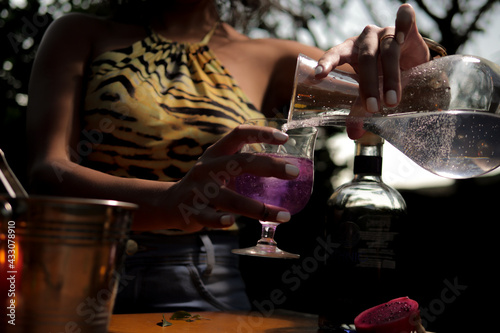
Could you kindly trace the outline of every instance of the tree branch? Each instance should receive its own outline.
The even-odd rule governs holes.
[[[419,7],[421,9],[433,20],[437,22],[439,22],[443,20],[443,18],[441,18],[433,13],[425,3],[423,0],[415,0],[415,1]],[[402,3],[406,3],[406,1],[402,0],[399,1]]]

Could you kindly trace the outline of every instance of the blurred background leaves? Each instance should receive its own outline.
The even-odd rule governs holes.
[[[73,11],[94,12],[100,9],[98,0],[0,0],[0,27],[1,31],[0,50],[0,146],[5,152],[12,167],[22,182],[26,183],[26,146],[25,119],[28,100],[28,88],[30,73],[37,49],[45,31],[52,21],[65,13]],[[291,0],[287,1],[270,1],[270,5],[265,13],[260,13],[250,21],[247,27],[238,28],[253,37],[273,37],[298,40],[304,43],[315,45],[326,50],[330,47],[359,32],[367,24],[387,25],[392,24],[397,6],[404,1],[388,0],[360,0],[356,1],[338,0]],[[442,43],[452,54],[458,51],[477,33],[482,33],[488,25],[493,10],[500,0],[472,1],[444,0],[419,0],[411,2],[418,11],[419,17],[425,24],[421,25],[423,34],[431,37]],[[352,10],[355,2],[361,11]]]

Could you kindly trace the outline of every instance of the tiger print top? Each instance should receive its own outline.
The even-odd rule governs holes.
[[[149,28],[147,37],[125,48],[103,53],[92,62],[82,116],[83,126],[82,139],[87,145],[78,150],[85,166],[117,176],[166,181],[174,181],[182,178],[195,163],[204,150],[231,129],[247,119],[262,116],[207,45],[215,30],[216,26],[198,43],[180,43],[168,40]]]

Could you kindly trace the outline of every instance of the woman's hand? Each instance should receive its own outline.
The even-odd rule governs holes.
[[[227,187],[229,180],[243,173],[250,173],[261,176],[275,177],[283,179],[293,179],[298,175],[299,171],[297,167],[281,159],[249,154],[237,154],[244,144],[261,142],[273,144],[282,144],[287,141],[288,137],[285,133],[273,128],[242,125],[230,132],[216,143],[206,150],[192,169],[182,179],[169,189],[163,199],[168,211],[175,214],[170,218],[180,220],[179,228],[188,231],[195,231],[205,227],[212,227],[217,228],[226,227],[234,223],[234,214],[243,215],[257,219],[264,218],[269,221],[285,222],[290,219],[290,213],[285,209],[271,205],[267,205],[239,194]]]
[[[324,77],[337,66],[347,63],[351,65],[358,75],[360,95],[350,113],[351,117],[347,125],[348,136],[353,139],[359,138],[364,132],[361,127],[362,123],[355,120],[357,116],[368,116],[379,111],[382,103],[390,107],[398,106],[401,96],[401,82],[400,75],[403,71],[429,61],[430,55],[428,49],[417,28],[415,13],[410,4],[404,4],[398,9],[395,27],[388,27],[382,28],[375,26],[367,26],[359,36],[351,38],[327,51],[318,62],[318,67],[316,71],[318,77]],[[382,79],[382,87],[379,87],[380,75]]]

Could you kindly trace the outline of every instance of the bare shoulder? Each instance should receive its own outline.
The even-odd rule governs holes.
[[[106,20],[95,16],[81,13],[70,13],[62,16],[53,22],[48,29],[46,35],[49,37],[56,36],[63,37],[68,36],[73,37],[90,36],[104,29],[106,25]]]
[[[98,35],[98,31],[102,30],[105,25],[104,20],[93,16],[80,13],[69,13],[53,21],[47,30],[43,38],[39,53],[43,54],[47,53],[53,55],[59,54],[80,53],[81,56],[90,56],[94,40]]]
[[[252,44],[257,45],[262,49],[265,49],[280,57],[292,57],[296,58],[299,53],[305,54],[313,58],[319,59],[323,55],[324,51],[316,47],[308,45],[303,44],[293,40],[289,40],[273,38],[265,38],[261,39],[253,39],[248,42]]]
[[[68,52],[75,51],[71,53],[79,52],[81,56],[85,56],[89,60],[104,52],[114,49],[130,45],[134,42],[145,37],[145,31],[143,27],[116,22],[109,19],[81,13],[69,13],[55,20],[48,29],[44,37],[45,43],[49,45],[53,49],[66,49]],[[59,50],[63,52],[67,51]]]
[[[105,21],[103,18],[89,14],[74,12],[70,12],[72,13],[67,13],[56,19],[54,22],[55,23],[69,27],[83,25],[83,27],[91,27],[91,25],[99,24]]]
[[[316,47],[296,42],[298,41],[270,38],[258,39],[251,40],[248,42],[259,46],[255,49],[265,50],[264,53],[274,61],[280,69],[286,69],[282,67],[284,66],[288,67],[292,64],[294,70],[298,54],[299,55],[301,53],[313,59],[318,60],[324,55],[325,51]],[[346,63],[337,68],[347,71],[352,71],[352,67]]]
[[[245,55],[253,57],[257,59],[264,57],[269,60],[273,60],[291,57],[296,58],[299,53],[304,53],[311,57],[319,59],[324,52],[321,50],[315,47],[302,44],[296,41],[273,38],[251,38],[237,31],[232,27],[226,24],[223,27],[227,36],[231,41],[227,46],[236,51],[243,51]]]

